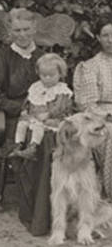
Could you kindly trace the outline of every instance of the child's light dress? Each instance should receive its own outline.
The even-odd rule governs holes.
[[[17,128],[15,140],[16,143],[20,142],[24,142],[26,138],[26,133],[28,128],[32,130],[32,135],[31,142],[36,142],[34,143],[40,144],[42,140],[44,135],[44,131],[47,129],[51,129],[55,131],[57,130],[58,125],[63,118],[64,116],[69,115],[69,114],[71,110],[71,101],[73,93],[72,92],[65,83],[61,82],[59,82],[54,86],[47,88],[44,85],[41,81],[36,81],[38,82],[33,83],[29,89],[28,91],[28,95],[25,106],[22,111],[21,114],[20,120],[17,126]]]

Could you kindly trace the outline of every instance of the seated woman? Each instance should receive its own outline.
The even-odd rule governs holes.
[[[88,110],[102,115],[112,115],[112,14],[105,14],[100,17],[97,24],[96,29],[96,36],[102,48],[100,52],[92,58],[85,62],[79,63],[74,73],[74,85],[75,101],[77,105],[79,111],[83,111]],[[110,134],[106,136],[105,141],[96,151],[101,165],[102,180],[103,184],[106,194],[111,201],[112,199],[112,123],[108,123],[107,125],[109,133]]]
[[[1,160],[6,158],[8,154],[12,149],[14,144],[14,140],[16,125],[18,121],[20,114],[21,108],[26,97],[28,89],[34,81],[38,79],[38,73],[35,72],[35,65],[36,61],[42,53],[38,47],[37,48],[34,41],[35,27],[35,18],[33,13],[23,8],[18,9],[12,9],[9,13],[9,24],[11,41],[11,45],[3,45],[3,47],[0,47],[0,114],[5,113],[5,119],[3,114],[0,117],[0,131],[4,127],[2,123],[4,123],[5,127],[5,140],[3,144],[0,149],[0,168],[1,166]],[[0,170],[0,193],[2,193],[3,185],[2,180],[3,182],[3,175]],[[14,162],[14,166],[18,163]],[[0,198],[2,197],[0,194]]]
[[[6,141],[8,144],[6,150],[9,149],[9,143],[10,145],[10,149],[13,142],[16,125],[18,118],[20,114],[21,108],[26,97],[28,89],[33,82],[38,78],[38,74],[35,71],[35,64],[36,60],[41,56],[41,52],[36,46],[34,40],[35,27],[34,22],[34,14],[22,8],[20,9],[12,9],[9,14],[10,32],[12,39],[11,45],[4,45],[0,50],[0,110],[4,112],[6,116],[6,135],[5,148],[6,146]]]
[[[60,122],[68,115],[72,113],[72,97],[73,93],[67,86],[64,82],[67,72],[67,66],[64,60],[58,55],[54,53],[47,53],[37,60],[36,65],[36,69],[39,74],[40,80],[35,82],[29,89],[29,93],[26,102],[28,104],[28,108],[22,114],[17,126],[16,136],[15,140],[17,145],[17,147],[10,156],[17,156],[25,158],[24,166],[22,166],[20,174],[21,195],[20,200],[20,211],[19,215],[22,222],[27,225],[29,229],[33,235],[43,235],[49,233],[50,223],[50,177],[52,157],[52,153],[56,145],[56,131]],[[31,130],[31,139],[29,144],[26,148],[21,150],[21,145],[19,145],[25,141],[26,132],[28,128]],[[31,161],[37,158],[37,161]]]
[[[35,155],[37,147],[41,144],[44,135],[46,131],[50,129],[56,131],[60,122],[66,116],[70,114],[71,110],[72,102],[71,98],[72,98],[73,93],[67,86],[67,84],[62,82],[66,76],[67,70],[67,66],[64,60],[58,55],[54,53],[49,53],[44,55],[36,61],[36,70],[39,75],[40,80],[34,83],[31,86],[28,91],[28,95],[25,102],[23,109],[20,115],[20,119],[18,123],[15,138],[16,147],[11,155],[10,153],[10,157],[15,156],[26,158],[34,158],[33,156]],[[26,145],[26,149],[24,149],[25,140],[26,140],[28,128],[31,132],[31,137],[30,144]]]

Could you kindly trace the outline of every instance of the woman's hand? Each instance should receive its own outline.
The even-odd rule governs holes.
[[[49,112],[43,112],[45,113],[40,113],[38,116],[38,120],[41,121],[46,121],[44,120],[48,119],[49,114],[47,113]]]

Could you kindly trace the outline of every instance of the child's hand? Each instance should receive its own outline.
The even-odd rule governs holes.
[[[28,114],[27,110],[23,110],[21,113],[21,116],[26,116]]]
[[[60,122],[60,120],[55,118],[56,119],[48,119],[45,121],[45,125],[53,127],[58,127],[58,126]]]
[[[38,116],[38,120],[42,121],[46,121],[44,120],[48,119],[49,114],[47,113],[49,112],[44,112],[46,113],[40,113]]]
[[[30,116],[28,114],[27,110],[23,110],[20,115],[20,119],[23,120],[29,121]]]

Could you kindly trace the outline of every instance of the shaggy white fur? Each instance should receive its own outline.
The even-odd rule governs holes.
[[[52,217],[52,229],[51,236],[49,240],[49,244],[63,244],[66,237],[67,221],[67,214],[69,206],[72,206],[72,211],[77,211],[78,215],[77,232],[77,241],[82,244],[89,244],[94,242],[92,235],[93,231],[98,231],[103,238],[103,235],[99,228],[106,223],[109,223],[112,219],[112,206],[108,204],[108,203],[101,199],[100,194],[100,188],[98,179],[95,170],[94,163],[91,152],[91,149],[101,144],[105,137],[107,133],[105,125],[105,121],[100,117],[94,114],[86,113],[78,113],[68,118],[60,125],[59,130],[57,134],[57,148],[54,153],[52,167],[51,188],[52,190],[51,195]]]

